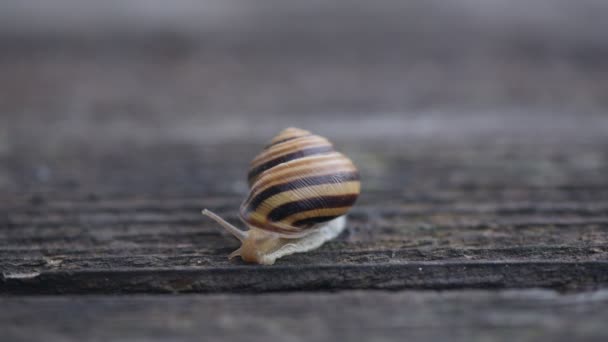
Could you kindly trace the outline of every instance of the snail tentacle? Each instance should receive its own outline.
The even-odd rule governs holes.
[[[202,210],[202,214],[209,217],[218,223],[230,233],[242,242],[246,239],[248,235],[247,232],[241,230],[226,221],[219,216],[212,212],[207,209]]]

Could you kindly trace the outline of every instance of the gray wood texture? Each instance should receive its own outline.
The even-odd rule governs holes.
[[[563,295],[544,290],[492,291],[460,291],[436,292],[403,291],[399,292],[361,291],[334,293],[303,293],[254,295],[110,296],[0,297],[0,324],[4,341],[32,341],[44,336],[44,341],[198,341],[202,340],[259,341],[279,340],[284,341],[333,341],[337,340],[360,341],[546,341],[605,341],[608,337],[605,323],[608,318],[608,293],[604,290],[593,293]]]
[[[49,67],[60,75],[71,59],[81,60],[82,77],[52,78],[58,91],[78,90],[83,98],[110,96],[71,112],[70,106],[80,106],[68,95],[52,99],[36,84],[27,86],[21,95],[3,102],[4,143],[1,156],[0,267],[2,272],[1,293],[90,293],[257,291],[368,288],[426,288],[505,287],[594,288],[607,284],[608,170],[607,117],[592,113],[509,111],[482,112],[475,110],[334,115],[303,114],[301,109],[289,114],[233,114],[222,116],[203,106],[207,114],[156,114],[119,102],[101,84],[85,85],[106,71],[112,85],[124,70],[143,68],[140,78],[157,70],[138,59],[117,62],[113,57],[75,57],[71,54],[50,61],[34,59],[20,61],[32,81]],[[246,194],[245,175],[248,162],[276,132],[288,125],[304,127],[329,137],[359,165],[363,179],[363,196],[351,215],[347,232],[317,251],[280,260],[275,267],[248,266],[226,260],[226,255],[238,245],[199,213],[205,206],[237,223],[237,208]],[[191,74],[175,73],[169,76],[180,83]],[[0,65],[8,73],[16,65],[10,60]],[[179,58],[169,61],[175,69],[184,62]],[[148,101],[142,93],[129,101]],[[20,99],[29,105],[16,111]]]
[[[88,6],[72,0],[51,0],[35,5],[13,0],[0,4],[0,339],[4,341],[159,340],[196,340],[227,337],[249,341],[288,340],[570,341],[607,339],[608,231],[608,27],[605,1],[519,0],[502,7],[496,2],[451,1],[361,2],[359,7],[338,2],[307,2],[294,7],[273,0],[255,7],[244,1],[175,1],[168,7],[150,7],[140,1],[106,2]],[[245,177],[249,161],[280,130],[289,126],[300,127],[328,137],[360,167],[363,191],[344,233],[318,250],[281,259],[274,266],[254,266],[226,258],[238,244],[199,212],[207,207],[238,225],[237,209],[247,192]]]
[[[267,141],[253,136],[250,142],[211,144],[162,142],[144,146],[104,143],[61,148],[18,146],[7,156],[12,168],[5,168],[9,183],[32,189],[39,185],[45,190],[3,195],[3,228],[0,232],[2,280],[0,288],[3,293],[96,293],[258,291],[366,288],[388,289],[415,288],[516,287],[543,287],[561,289],[598,288],[608,283],[607,244],[608,214],[607,145],[604,137],[592,135],[596,128],[589,127],[590,141],[576,140],[585,119],[571,118],[572,127],[563,129],[558,142],[551,137],[545,142],[532,136],[509,140],[509,127],[499,128],[506,140],[475,140],[491,131],[465,136],[462,141],[445,136],[414,138],[389,137],[386,141],[339,136],[336,143],[355,160],[361,169],[364,185],[362,198],[350,216],[348,228],[338,239],[313,252],[287,257],[272,267],[252,266],[225,258],[238,244],[220,231],[214,223],[201,217],[199,210],[207,206],[237,224],[237,209],[246,192],[244,176],[249,158]],[[394,117],[394,125],[407,126],[407,118]],[[438,127],[449,127],[448,118],[436,118]],[[542,119],[551,130],[557,125],[547,116]],[[450,127],[451,133],[458,137],[458,127]],[[516,115],[508,118],[518,126]],[[594,117],[596,124],[606,122]]]

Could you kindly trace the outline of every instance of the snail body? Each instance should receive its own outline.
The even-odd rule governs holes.
[[[358,170],[349,158],[334,150],[333,145],[325,138],[297,128],[287,128],[275,137],[263,151],[253,159],[248,175],[250,190],[249,194],[240,207],[239,216],[250,230],[244,231],[235,227],[207,209],[203,210],[203,214],[214,220],[242,242],[242,246],[230,254],[230,258],[240,256],[244,261],[262,264],[273,264],[278,258],[295,253],[309,251],[319,247],[325,242],[338,236],[345,227],[345,215],[355,203],[360,191],[360,183]]]

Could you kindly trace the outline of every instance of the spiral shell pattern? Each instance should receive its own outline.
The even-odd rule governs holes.
[[[346,214],[355,203],[360,191],[360,180],[358,171],[350,159],[335,150],[332,144],[327,139],[298,128],[288,128],[275,137],[252,162],[248,177],[251,192],[240,208],[240,214],[243,221],[256,228],[274,232],[286,236],[300,235],[317,227],[322,223]]]

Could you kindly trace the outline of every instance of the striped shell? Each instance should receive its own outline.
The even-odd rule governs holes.
[[[289,128],[282,131],[252,162],[248,177],[251,192],[240,208],[240,215],[243,221],[256,228],[277,233],[286,237],[303,235],[315,229],[321,224],[346,214],[354,204],[360,192],[359,173],[350,159],[333,149],[333,145],[325,138],[297,128]]]

